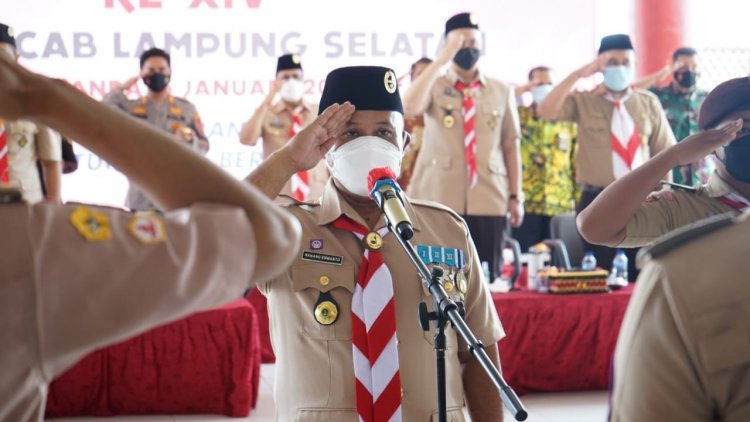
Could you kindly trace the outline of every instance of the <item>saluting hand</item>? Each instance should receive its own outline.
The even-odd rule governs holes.
[[[462,48],[464,40],[464,36],[459,34],[455,31],[449,33],[446,38],[445,43],[436,57],[436,61],[444,65],[451,62],[458,51]]]
[[[701,131],[689,136],[669,149],[667,153],[672,154],[675,166],[691,164],[700,160],[710,154],[717,149],[728,144],[735,139],[737,132],[743,127],[743,118],[738,119],[727,123],[721,127],[716,129]]]
[[[606,54],[597,57],[596,59],[582,67],[578,70],[580,78],[588,77],[602,71],[604,67],[607,58]]]
[[[303,129],[282,148],[284,152],[291,161],[297,171],[304,171],[314,168],[318,163],[334,145],[336,138],[340,136],[355,110],[354,106],[346,101],[343,105],[335,104],[330,106],[309,125]]]

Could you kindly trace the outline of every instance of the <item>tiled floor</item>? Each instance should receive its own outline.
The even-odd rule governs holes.
[[[534,394],[520,397],[529,412],[528,422],[604,422],[607,414],[607,392],[595,392],[558,393],[550,394]],[[239,421],[269,422],[274,420],[274,411],[272,390],[274,369],[273,365],[263,365],[261,373],[261,386],[258,407],[252,411],[251,416],[245,419],[234,419],[218,416],[199,416],[189,415],[124,417],[104,418],[76,418],[54,419],[54,421],[69,422],[181,422],[185,421],[199,422],[216,422]],[[510,415],[506,414],[505,421],[513,421]]]

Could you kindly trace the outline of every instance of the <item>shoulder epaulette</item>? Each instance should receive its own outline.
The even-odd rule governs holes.
[[[410,197],[409,203],[414,206],[426,207],[446,212],[450,214],[458,221],[462,221],[463,220],[461,216],[453,210],[446,206],[442,204],[435,202],[427,200],[411,199]]]
[[[734,222],[732,213],[728,213],[705,219],[695,223],[680,228],[658,239],[649,247],[643,248],[639,253],[637,261],[640,263],[645,256],[652,258],[657,258],[664,255],[669,252],[711,233],[725,227],[731,226]]]
[[[699,187],[690,186],[682,184],[675,183],[662,180],[659,184],[663,186],[669,187],[673,190],[681,191],[691,193],[699,193]]]

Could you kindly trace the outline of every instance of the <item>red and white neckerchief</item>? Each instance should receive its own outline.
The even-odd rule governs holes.
[[[469,188],[473,188],[476,184],[478,179],[477,170],[476,147],[476,132],[475,128],[476,108],[473,98],[476,93],[481,86],[480,81],[474,81],[467,85],[460,80],[456,82],[456,88],[462,95],[462,111],[464,127],[464,147],[469,185]]]
[[[8,155],[9,151],[8,146],[7,134],[4,121],[0,119],[0,184],[8,184],[10,180],[9,173],[9,166]]]
[[[609,92],[603,96],[608,100],[614,103],[611,125],[611,143],[614,177],[618,179],[644,163],[644,159],[641,149],[641,140],[638,130],[632,117],[624,105],[625,101],[629,98],[629,94],[619,98],[614,98]]]
[[[291,188],[294,198],[300,201],[304,201],[307,200],[310,193],[309,175],[307,171],[302,171],[293,175],[291,181]],[[289,139],[291,139],[302,130],[303,123],[302,116],[303,107],[300,106],[293,110],[288,109],[292,119],[289,135]]]
[[[723,196],[718,197],[719,200],[728,205],[739,212],[743,212],[750,209],[750,204],[745,198],[740,195],[733,192],[731,192]]]
[[[353,233],[365,244],[365,249],[352,299],[352,336],[356,407],[361,422],[401,421],[401,388],[396,329],[396,318],[392,275],[384,262],[381,250],[383,237],[390,231],[385,227],[374,232],[343,215],[331,224],[335,228]],[[377,248],[368,247],[368,237],[379,236],[381,240]]]

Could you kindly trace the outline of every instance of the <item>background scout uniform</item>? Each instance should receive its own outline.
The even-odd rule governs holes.
[[[670,235],[650,248],[644,257],[645,264],[624,319],[618,340],[615,355],[611,421],[745,421],[750,420],[750,305],[747,258],[749,252],[750,220],[747,213],[733,220],[721,217]]]
[[[509,182],[501,145],[503,140],[521,138],[514,92],[509,85],[488,77],[479,70],[477,79],[479,86],[462,90],[457,89],[458,75],[450,68],[443,77],[438,78],[430,90],[430,101],[424,113],[424,142],[416,161],[408,192],[411,197],[433,201],[444,204],[465,218],[480,255],[480,260],[489,262],[492,280],[499,275],[499,267],[502,262],[502,250],[507,221],[509,190]],[[465,150],[464,117],[462,113],[462,104],[466,96],[471,96],[476,112],[474,120],[476,135],[476,164],[477,180],[474,186],[470,187]],[[459,28],[479,28],[466,13],[448,20],[446,32]]]
[[[529,247],[550,237],[550,222],[552,216],[573,211],[577,191],[573,163],[576,146],[576,125],[569,122],[551,122],[541,119],[531,107],[519,107],[522,137],[520,146],[522,165],[522,185],[525,199],[524,206],[526,214],[521,227],[513,230],[513,236],[521,245],[522,251],[527,251]]]
[[[0,136],[6,139],[0,139],[0,145],[5,143],[7,147],[7,178],[12,185],[19,188],[25,201],[32,204],[42,201],[44,197],[42,181],[40,170],[44,170],[42,166],[37,167],[37,160],[54,161],[62,161],[62,147],[60,135],[43,125],[39,125],[29,121],[16,121],[0,123]],[[4,164],[0,162],[0,170],[4,168]],[[4,155],[0,151],[0,156]]]
[[[93,350],[125,339],[138,333],[239,296],[248,285],[254,267],[256,247],[252,229],[243,210],[233,207],[201,205],[173,213],[165,219],[151,213],[132,214],[112,209],[79,205],[54,206],[46,204],[32,206],[19,202],[0,204],[0,233],[4,234],[0,247],[0,341],[2,348],[0,355],[0,421],[42,421],[48,383]]]
[[[645,90],[629,88],[625,96],[617,100],[612,99],[607,89],[603,84],[591,91],[570,93],[566,98],[558,114],[557,119],[576,122],[578,126],[578,148],[576,162],[576,177],[581,187],[581,198],[577,206],[578,213],[589,205],[603,189],[619,177],[675,143],[675,140],[658,99],[651,93]],[[634,155],[628,159],[617,154],[613,147],[613,117],[616,106],[620,112],[626,112],[634,125],[634,132],[623,136],[632,136],[624,148],[636,147]],[[603,38],[599,51],[600,55],[608,50],[633,49],[630,40],[626,35],[614,35]],[[594,251],[599,265],[609,270],[614,256],[614,249],[586,242],[587,249]],[[632,281],[637,273],[635,262],[636,250],[626,250],[629,260],[629,274]],[[617,174],[615,160],[619,169],[622,174]],[[622,169],[622,165],[626,165],[629,169]]]
[[[195,106],[187,100],[179,97],[169,96],[166,101],[159,103],[150,102],[146,96],[130,101],[121,90],[113,90],[106,94],[103,101],[116,106],[132,116],[146,121],[150,124],[167,132],[174,134],[185,128],[192,129],[196,138],[193,142],[193,147],[199,150],[199,139],[209,142],[203,130],[203,124]],[[127,195],[125,205],[134,210],[156,209],[157,207],[149,197],[136,185],[131,182]]]

